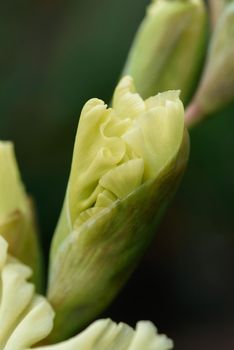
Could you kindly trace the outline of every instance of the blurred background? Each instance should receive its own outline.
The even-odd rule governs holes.
[[[96,97],[109,101],[124,64],[134,34],[145,12],[148,0],[69,0],[25,1],[9,0],[0,4],[0,139],[15,141],[17,156],[28,192],[32,194],[38,207],[38,218],[44,252],[47,258],[51,237],[61,208],[70,166],[73,144],[80,111],[87,98]],[[133,325],[140,319],[151,319],[161,331],[172,337],[178,350],[234,349],[234,279],[233,275],[234,259],[234,224],[233,220],[234,174],[234,129],[234,104],[191,131],[191,156],[187,171],[176,197],[140,266],[119,296],[103,316],[127,322]]]

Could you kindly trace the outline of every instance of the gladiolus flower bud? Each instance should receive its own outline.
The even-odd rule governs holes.
[[[234,3],[232,2],[227,5],[221,14],[215,28],[211,41],[204,73],[198,90],[186,113],[186,121],[188,126],[198,123],[204,117],[217,111],[229,103],[234,100],[234,46],[233,42],[234,34]]]
[[[27,195],[21,180],[14,153],[12,142],[0,142],[0,235],[2,236],[8,241],[10,253],[32,268],[34,272],[34,276],[33,280],[39,289],[41,282],[41,257],[37,233],[33,203],[31,199]]]
[[[186,164],[188,153],[188,145],[187,134],[184,128],[184,109],[176,91],[169,91],[144,100],[135,92],[132,79],[125,76],[116,88],[113,99],[113,108],[108,108],[101,100],[93,99],[86,103],[81,113],[74,149],[70,176],[63,208],[52,244],[48,297],[56,312],[55,329],[52,338],[58,339],[62,336],[73,331],[72,326],[77,324],[74,320],[81,319],[80,327],[90,321],[108,305],[128,278],[145,249],[164,210],[176,189]]]
[[[132,75],[137,89],[144,99],[159,92],[170,90],[181,90],[181,99],[185,105],[191,96],[197,82],[205,52],[207,25],[207,15],[205,6],[203,0],[154,0],[148,9],[147,14],[142,23],[137,33],[128,57],[124,70],[124,74]]]

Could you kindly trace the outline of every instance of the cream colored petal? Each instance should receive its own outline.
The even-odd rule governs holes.
[[[115,115],[111,111],[107,109],[103,102],[94,98],[86,104],[81,114],[77,135],[71,174],[68,187],[68,201],[71,214],[71,221],[73,222],[78,214],[89,207],[93,203],[84,204],[87,198],[91,196],[97,185],[100,177],[107,171],[120,162],[125,153],[125,145],[122,139],[116,136],[111,136],[113,133],[114,124],[119,122]],[[119,130],[119,125],[117,125],[117,129]]]
[[[157,95],[150,97],[145,100],[146,109],[149,109],[157,107],[165,107],[166,103],[166,101],[177,101],[179,100],[180,92],[179,90],[170,90],[162,93],[158,93]]]
[[[36,344],[39,341],[43,339],[51,332],[53,325],[54,312],[46,299],[35,294],[35,287],[26,280],[31,276],[32,270],[7,254],[8,243],[0,236],[0,321],[0,350],[25,350]]]
[[[153,324],[151,322],[147,321],[142,321],[138,322],[134,336],[130,345],[127,349],[128,350],[168,350],[173,348],[173,342],[164,335],[161,335],[157,334],[157,330]]]
[[[121,119],[124,119],[129,118],[133,120],[140,116],[145,110],[145,104],[143,100],[138,93],[135,92],[135,88],[133,83],[133,79],[129,76],[127,76],[122,79],[121,80],[116,89],[114,93],[113,100],[113,107],[117,114]]]
[[[134,127],[125,134],[122,137],[129,146],[133,149],[137,156],[143,158],[145,165],[144,180],[147,180],[156,176],[161,170],[174,156],[178,151],[182,140],[184,128],[184,115],[183,106],[176,92],[174,92],[160,94],[148,100],[148,104],[146,113],[135,121]]]
[[[133,336],[133,330],[128,326],[124,324],[120,324],[118,325],[107,318],[106,320],[99,320],[95,322],[77,336],[67,341],[54,345],[36,348],[36,350],[125,350],[130,343]]]
[[[79,215],[74,224],[74,228],[78,227],[91,218],[93,218],[101,212],[102,212],[104,208],[100,207],[93,207],[88,209],[87,209],[79,214]]]
[[[144,171],[144,163],[142,159],[133,159],[135,160],[130,160],[125,163],[120,165],[106,173],[100,180],[100,185],[111,192],[120,199],[126,196],[139,186],[142,182],[143,175]]]
[[[36,348],[36,350],[170,350],[173,346],[173,342],[164,335],[158,335],[157,330],[151,322],[143,321],[139,322],[135,330],[123,323],[117,324],[108,319],[104,320],[99,320],[90,325],[87,329],[75,337],[67,341],[54,345]]]
[[[27,267],[16,262],[9,261],[9,258],[7,262],[3,267],[1,272],[2,288],[0,303],[0,348],[4,345],[6,340],[13,331],[16,323],[21,315],[26,309],[31,302],[34,294],[34,286],[31,284],[26,282],[26,279],[30,277],[32,271]]]
[[[54,313],[50,305],[44,297],[34,296],[33,300],[28,309],[21,322],[19,323],[10,337],[4,349],[5,350],[25,350],[30,348],[37,343],[45,338],[51,331],[53,327],[53,323]]]
[[[95,207],[107,207],[113,204],[117,199],[117,198],[114,194],[109,191],[105,189],[98,195],[97,200],[95,204]]]
[[[110,116],[111,116],[108,122],[105,126],[105,135],[109,137],[119,137],[123,134],[131,127],[132,123],[132,119],[127,116],[123,119],[120,119],[120,118],[116,110],[112,109],[110,109]]]

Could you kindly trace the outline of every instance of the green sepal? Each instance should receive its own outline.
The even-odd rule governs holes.
[[[179,150],[173,158],[153,180],[149,180],[125,198],[118,200],[110,207],[105,209],[78,228],[73,230],[64,240],[57,249],[51,261],[49,286],[47,296],[56,313],[54,330],[49,338],[49,341],[57,341],[64,338],[83,327],[107,307],[130,276],[149,243],[165,210],[172,198],[180,181],[187,162],[189,145],[187,132],[184,131],[183,141]]]

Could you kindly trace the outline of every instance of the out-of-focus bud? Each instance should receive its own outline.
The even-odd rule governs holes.
[[[87,102],[81,113],[74,149],[71,171],[62,213],[53,239],[50,263],[48,298],[56,312],[55,325],[51,338],[57,340],[83,326],[99,314],[112,300],[131,274],[145,250],[166,207],[177,187],[185,167],[188,155],[188,140],[184,125],[184,109],[176,91],[169,91],[144,100],[136,93],[131,77],[124,77],[116,88],[113,99],[113,108],[107,108],[103,101],[94,98]]]
[[[0,348],[3,350],[27,350],[33,348],[39,350],[108,350],[112,349],[119,350],[168,350],[172,349],[173,345],[172,341],[165,336],[157,333],[157,330],[151,322],[143,321],[137,323],[136,331],[124,323],[116,324],[109,319],[103,320],[99,320],[95,322],[79,335],[59,344],[39,347],[34,347],[36,343],[45,339],[53,328],[54,312],[47,300],[42,296],[35,294],[35,289],[33,285],[26,280],[32,275],[31,269],[8,254],[8,244],[0,235],[0,276],[1,284],[0,307]]]
[[[229,103],[234,100],[234,21],[234,2],[227,5],[220,16],[214,31],[211,41],[204,73],[196,94],[186,112],[186,122],[189,127],[197,123],[207,115],[214,113]]]
[[[140,27],[137,33],[128,57],[124,70],[124,74],[132,75],[137,89],[144,99],[159,92],[170,90],[181,90],[181,99],[185,105],[193,93],[195,87],[198,79],[205,51],[207,32],[207,14],[205,6],[202,0],[154,0],[148,9],[147,14]]]
[[[208,0],[210,15],[210,19],[212,28],[214,29],[219,18],[219,17],[221,14],[226,5],[231,1],[234,1],[232,0]]]
[[[37,234],[37,230],[35,221],[33,204],[31,199],[27,195],[21,180],[14,153],[13,143],[9,142],[0,142],[0,235],[2,236],[8,241],[10,253],[32,268],[34,272],[33,280],[39,289],[41,285],[41,257]]]

